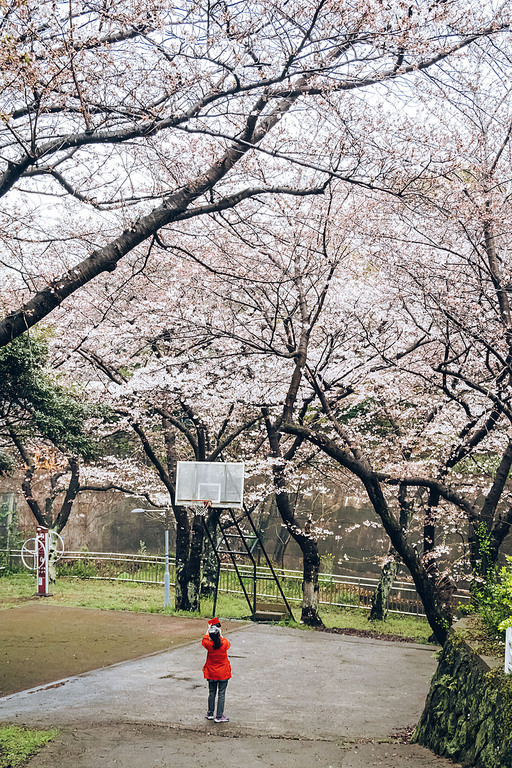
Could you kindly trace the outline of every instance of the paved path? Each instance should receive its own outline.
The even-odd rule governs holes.
[[[206,688],[200,671],[206,654],[198,642],[68,679],[57,685],[41,687],[0,699],[0,721],[62,728],[60,736],[29,763],[30,768],[91,768],[101,766],[192,768],[213,761],[225,767],[256,766],[359,768],[385,765],[389,768],[453,768],[453,763],[438,758],[420,747],[395,743],[393,735],[417,723],[436,664],[433,650],[429,647],[251,624],[230,632],[228,621],[223,626],[232,643],[230,656],[234,673],[227,690],[226,710],[231,723],[219,726],[205,720]]]

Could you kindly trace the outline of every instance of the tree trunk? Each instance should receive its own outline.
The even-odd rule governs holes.
[[[190,541],[190,526],[186,509],[175,507],[176,527],[176,566],[175,589],[175,606],[176,610],[190,611],[188,592],[188,565]]]
[[[204,532],[203,523],[203,516],[195,513],[191,527],[189,522],[187,510],[176,508],[177,529],[176,534],[176,568],[175,591],[175,610],[190,611],[199,611],[200,603],[201,560],[202,556]]]
[[[69,465],[71,474],[66,493],[59,512],[52,526],[54,530],[58,533],[62,531],[67,523],[73,507],[74,502],[80,490],[80,465],[77,457],[69,457]]]
[[[512,462],[512,440],[506,448],[496,472],[494,480],[480,511],[471,521],[469,537],[470,560],[472,569],[479,579],[484,582],[495,577],[499,549],[506,535],[510,530],[510,524],[512,517],[510,509],[496,520],[496,511],[511,470]]]
[[[429,498],[424,518],[423,535],[423,560],[425,567],[433,582],[437,581],[440,576],[438,565],[435,554],[436,519],[436,515],[440,500],[439,492],[432,488],[429,493]]]
[[[195,513],[193,520],[191,534],[187,574],[187,588],[189,611],[199,611],[200,607],[201,566],[203,550],[204,532],[204,520],[203,515]]]
[[[317,542],[310,530],[309,525],[302,529],[296,519],[292,508],[284,474],[284,462],[275,461],[273,465],[273,478],[276,506],[285,525],[290,534],[300,547],[303,559],[303,591],[301,621],[309,626],[323,626],[318,609],[318,577],[320,566],[320,560]],[[282,459],[280,443],[280,433],[271,425],[270,420],[266,419],[266,424],[272,456],[276,459]]]
[[[308,542],[304,541],[301,546],[303,557],[303,579],[302,588],[303,594],[302,601],[301,620],[305,625],[318,627],[324,626],[319,614],[319,587],[318,580],[320,568],[320,559],[316,540],[310,538]]]
[[[423,604],[427,618],[436,638],[441,645],[446,641],[451,624],[452,617],[443,604],[435,584],[427,572],[414,546],[409,543],[399,523],[390,511],[378,479],[367,460],[363,457],[356,458],[322,433],[318,433],[301,425],[289,423],[282,427],[283,431],[293,434],[302,435],[359,478],[363,484],[370,500],[387,534],[411,575]]]
[[[412,577],[423,604],[428,621],[438,642],[443,646],[447,638],[452,619],[450,613],[443,604],[436,588],[436,584],[424,566],[414,547],[409,544],[400,526],[391,514],[379,483],[372,472],[366,475],[362,473],[362,479],[375,510],[379,516],[395,548],[402,558]]]
[[[372,598],[372,606],[369,617],[369,621],[381,620],[385,620],[389,606],[389,597],[400,563],[400,557],[394,546],[391,543],[388,553],[388,557],[386,562],[382,569],[379,582]],[[413,504],[407,500],[407,489],[405,485],[401,485],[399,489],[400,521],[400,526],[403,533],[407,531],[413,512]]]
[[[201,583],[201,597],[212,597],[215,591],[219,564],[218,559],[207,535],[204,540],[203,561],[203,565]],[[205,522],[213,542],[217,542],[217,528],[219,521],[221,509],[216,508],[211,510],[211,514],[206,518]]]

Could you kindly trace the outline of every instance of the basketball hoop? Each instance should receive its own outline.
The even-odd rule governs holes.
[[[243,508],[244,466],[243,462],[182,462],[177,462],[175,503],[180,506],[211,508]]]
[[[189,505],[199,508],[195,513],[204,517],[212,507],[213,503],[211,499],[195,499],[193,504]]]

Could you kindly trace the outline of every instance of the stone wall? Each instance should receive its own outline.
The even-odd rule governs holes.
[[[456,631],[451,634],[441,654],[437,670],[433,678],[423,714],[412,740],[427,747],[437,754],[448,757],[470,768],[512,768],[512,676],[506,676],[503,671],[504,661],[481,656],[463,637],[462,632]]]

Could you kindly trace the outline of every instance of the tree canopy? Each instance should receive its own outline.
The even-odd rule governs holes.
[[[25,334],[0,350],[0,421],[3,439],[7,445],[14,441],[21,445],[32,439],[45,439],[59,450],[88,458],[93,455],[93,444],[85,429],[85,421],[93,415],[93,408],[85,403],[77,390],[68,381],[60,380],[49,364],[48,334],[36,331],[29,336]]]
[[[421,73],[437,68],[472,44],[498,34],[508,23],[506,4],[496,13],[477,2],[384,4],[370,0],[357,4],[327,0],[286,3],[248,2],[224,3],[182,2],[168,9],[155,0],[145,4],[121,2],[106,10],[88,2],[8,2],[3,9],[2,123],[0,127],[2,224],[6,269],[13,289],[4,296],[0,343],[4,345],[44,318],[99,275],[111,272],[132,251],[145,262],[160,232],[174,224],[237,207],[242,201],[276,192],[297,195],[321,193],[332,176],[369,189],[392,188],[396,195],[404,192],[405,179],[387,178],[386,159],[364,157],[358,135],[353,135],[351,113],[361,112],[358,92],[373,93],[378,86],[409,88]]]
[[[295,512],[300,478],[338,478],[367,495],[394,547],[411,572],[439,639],[445,637],[450,615],[439,588],[446,530],[467,526],[473,571],[479,561],[477,531],[486,533],[494,561],[512,520],[512,494],[507,481],[512,461],[510,259],[511,143],[510,3],[378,1],[235,2],[119,3],[112,9],[86,2],[13,2],[3,5],[0,146],[2,311],[0,337],[6,369],[5,400],[21,423],[70,450],[88,455],[80,433],[84,415],[72,393],[48,373],[44,339],[33,326],[51,323],[50,357],[55,368],[116,415],[109,430],[137,438],[124,488],[173,507],[180,531],[180,589],[186,600],[202,546],[200,520],[173,505],[173,472],[177,458],[247,460],[255,481],[253,503],[273,493],[286,529],[304,549],[305,614],[315,623],[318,565],[314,521],[303,522]],[[90,476],[121,472],[119,457],[109,466],[105,456],[90,469]]]

